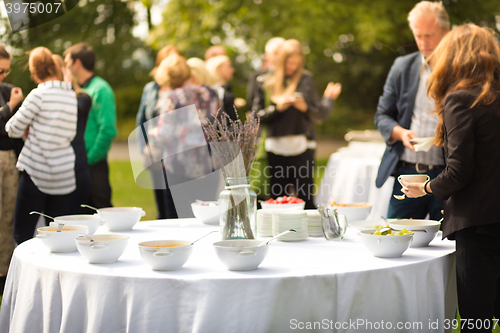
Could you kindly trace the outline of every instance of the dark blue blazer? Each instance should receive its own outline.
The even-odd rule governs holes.
[[[376,181],[376,186],[380,188],[394,171],[405,147],[402,142],[398,141],[393,144],[389,144],[390,136],[394,127],[399,125],[406,129],[410,128],[414,105],[420,77],[420,73],[423,56],[419,51],[411,54],[397,58],[392,66],[387,78],[384,88],[383,95],[380,97],[375,116],[375,124],[387,143],[386,149],[383,156],[380,164]]]

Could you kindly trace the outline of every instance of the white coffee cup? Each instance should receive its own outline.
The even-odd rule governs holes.
[[[402,175],[398,176],[398,181],[404,189],[406,188],[401,182],[402,179],[409,183],[423,183],[430,179],[431,178],[427,175],[423,174],[411,174],[407,175]]]

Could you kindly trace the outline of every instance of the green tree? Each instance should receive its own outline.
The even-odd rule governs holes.
[[[62,55],[65,49],[74,44],[81,42],[86,42],[94,48],[96,53],[96,62],[95,73],[109,82],[115,91],[117,99],[118,119],[133,118],[137,111],[143,86],[148,80],[147,74],[152,63],[143,60],[151,58],[149,48],[145,47],[143,41],[132,36],[132,30],[135,25],[134,17],[133,2],[116,0],[80,0],[77,6],[58,18],[35,27],[19,32],[13,32],[5,27],[1,38],[1,42],[14,48],[14,61],[12,74],[5,80],[21,87],[26,95],[35,85],[29,78],[29,71],[21,69],[27,64],[28,57],[25,52],[39,46],[44,46],[50,49],[53,53]]]
[[[236,63],[237,72],[234,83],[238,97],[244,97],[244,86],[251,69],[250,62],[256,60],[262,54],[266,41],[273,36],[298,39],[302,42],[307,54],[306,68],[314,74],[318,88],[322,90],[329,81],[342,82],[343,90],[336,109],[328,120],[318,129],[320,133],[343,135],[347,128],[360,128],[373,127],[373,115],[389,69],[396,57],[418,50],[407,23],[407,14],[418,1],[380,0],[333,1],[329,0],[306,1],[302,0],[209,0],[170,0],[164,14],[164,22],[153,30],[148,41],[155,48],[168,44],[176,45],[189,56],[200,56],[211,44],[220,44],[226,47]],[[498,3],[492,0],[476,1],[451,0],[444,1],[453,25],[470,22],[495,28],[500,17],[494,15],[499,12]]]

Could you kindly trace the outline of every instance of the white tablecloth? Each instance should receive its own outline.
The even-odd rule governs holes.
[[[273,241],[267,257],[256,271],[232,272],[226,269],[216,256],[212,243],[220,238],[217,232],[197,243],[191,257],[182,270],[170,272],[154,272],[141,259],[137,245],[139,241],[157,239],[186,239],[193,240],[215,228],[199,224],[195,219],[141,222],[131,232],[121,232],[131,236],[127,250],[117,263],[96,265],[88,264],[78,252],[62,254],[49,253],[38,239],[29,240],[16,248],[10,268],[0,313],[0,332],[111,332],[218,332],[286,332],[318,322],[315,331],[356,332],[373,332],[376,325],[406,325],[407,329],[393,330],[399,332],[443,332],[443,319],[454,317],[456,307],[454,242],[435,239],[428,248],[410,249],[400,258],[384,259],[373,257],[364,247],[356,230],[350,229],[343,241],[327,241],[322,238],[311,238],[306,241],[291,243]],[[438,321],[440,329],[430,330],[429,324]],[[360,324],[354,330],[352,323]]]
[[[324,173],[318,193],[315,199],[316,205],[325,204],[331,204],[334,200],[343,203],[353,203],[366,202],[372,205],[372,210],[368,219],[378,219],[382,216],[386,217],[390,198],[391,197],[394,184],[394,177],[390,177],[381,188],[376,188],[375,181],[382,156],[386,146],[384,142],[361,142],[353,141],[346,147],[331,155]]]

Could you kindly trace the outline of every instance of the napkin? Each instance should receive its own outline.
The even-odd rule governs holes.
[[[429,151],[432,146],[432,143],[434,138],[432,137],[427,137],[423,138],[419,138],[411,139],[410,142],[414,143],[414,147],[417,152],[421,151],[425,152]]]

